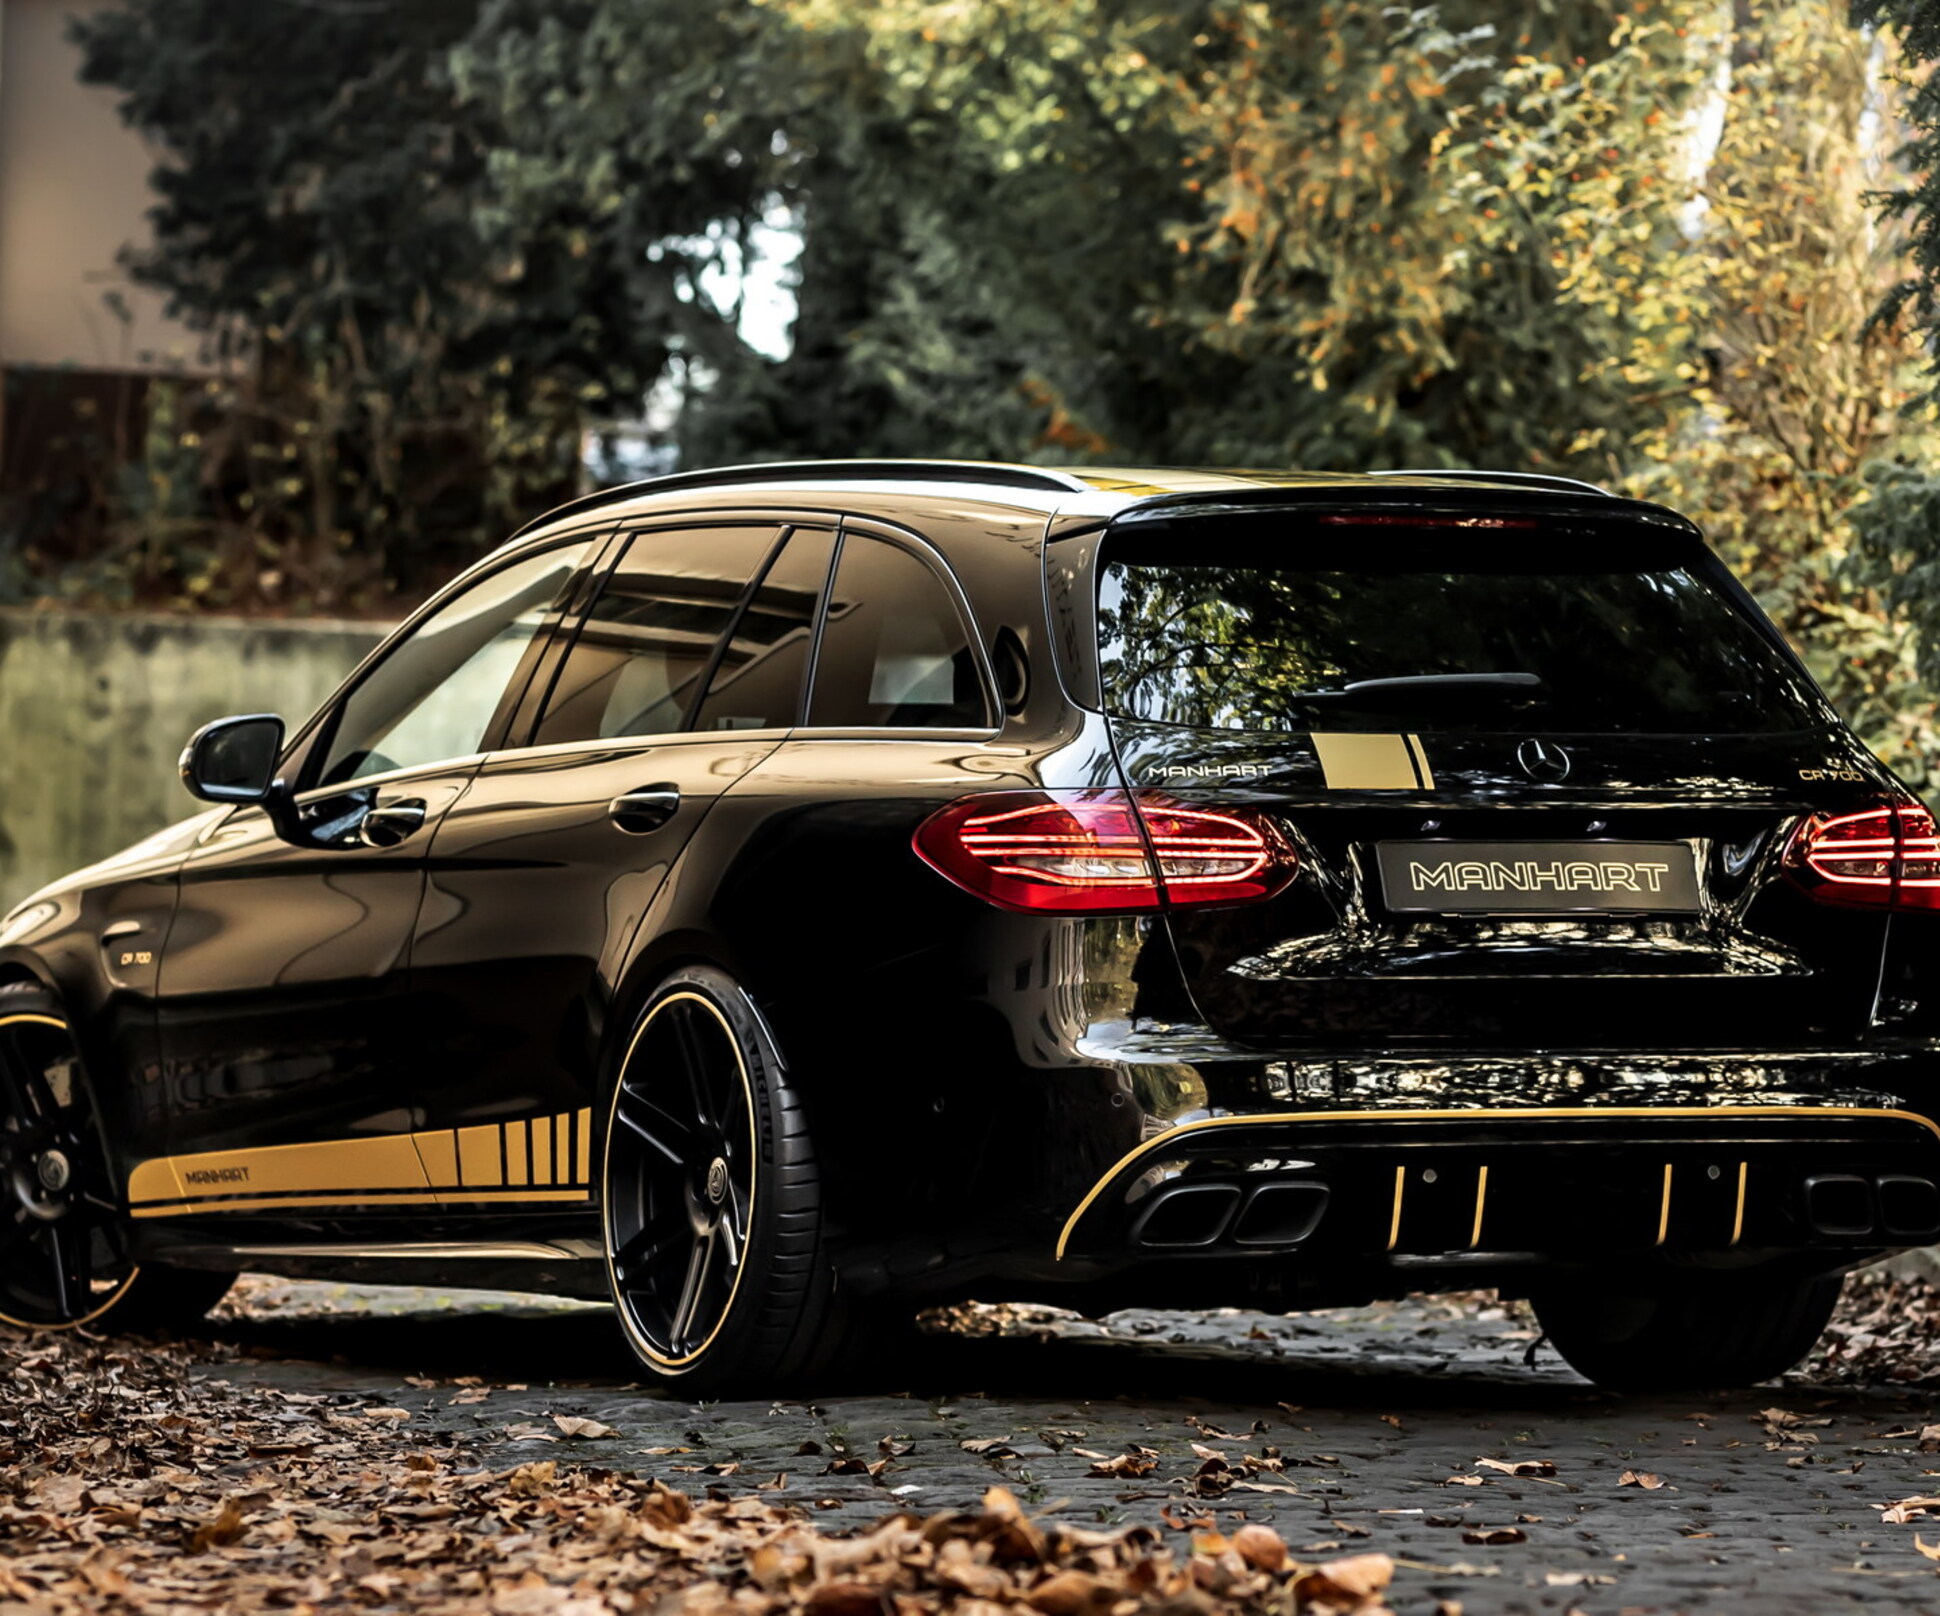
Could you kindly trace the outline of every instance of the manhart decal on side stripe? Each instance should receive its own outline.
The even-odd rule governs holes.
[[[127,1187],[132,1217],[151,1218],[220,1211],[236,1212],[304,1208],[514,1203],[583,1202],[590,1201],[591,1111],[583,1109],[531,1119],[455,1129],[230,1150],[148,1160],[133,1169]]]
[[[1434,790],[1436,783],[1417,734],[1364,734],[1316,733],[1309,736],[1321,763],[1326,787],[1330,790]]]

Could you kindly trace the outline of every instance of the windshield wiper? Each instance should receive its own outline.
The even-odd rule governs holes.
[[[1540,676],[1521,672],[1411,675],[1353,681],[1338,690],[1297,692],[1284,699],[1291,701],[1335,701],[1374,698],[1473,694],[1478,695],[1532,693],[1542,688],[1545,683]]]
[[[1430,693],[1445,690],[1451,693],[1502,691],[1533,691],[1542,687],[1545,681],[1539,676],[1521,671],[1461,674],[1428,674],[1353,681],[1344,686],[1340,695],[1355,696],[1392,692],[1398,694]]]

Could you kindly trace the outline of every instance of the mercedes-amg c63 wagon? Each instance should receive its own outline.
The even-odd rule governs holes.
[[[1842,725],[1791,651],[1680,515],[1560,479],[1487,474],[1270,475],[855,461],[680,475],[584,498],[536,522],[429,602],[292,734],[272,715],[221,719],[193,737],[182,773],[209,810],[27,900],[0,925],[0,1316],[42,1328],[197,1315],[238,1271],[500,1285],[613,1300],[628,1342],[655,1375],[694,1390],[811,1380],[927,1303],[957,1298],[1289,1308],[1478,1285],[1529,1298],[1553,1342],[1582,1373],[1613,1387],[1749,1381],[1786,1369],[1810,1347],[1853,1265],[1940,1236],[1940,848],[1929,812]]]

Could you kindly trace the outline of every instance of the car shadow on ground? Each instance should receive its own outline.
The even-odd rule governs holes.
[[[1614,1403],[1581,1381],[1546,1348],[1526,1363],[1536,1332],[1497,1320],[1427,1318],[1377,1308],[1295,1316],[1176,1312],[1121,1314],[1102,1325],[1069,1317],[978,1331],[932,1327],[897,1337],[790,1395],[820,1399],[906,1397],[928,1400],[969,1395],[1050,1403],[1109,1400],[1196,1401],[1269,1409],[1290,1402],[1333,1408],[1472,1408],[1535,1413]],[[327,1364],[360,1381],[410,1376],[447,1383],[465,1380],[637,1394],[680,1403],[690,1400],[646,1385],[607,1308],[481,1293],[436,1294],[361,1287],[316,1301],[281,1299],[218,1320],[213,1335],[250,1357]]]

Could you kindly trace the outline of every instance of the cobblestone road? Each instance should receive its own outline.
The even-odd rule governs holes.
[[[937,1336],[890,1381],[809,1402],[726,1402],[694,1406],[640,1389],[606,1310],[509,1296],[246,1282],[247,1310],[217,1326],[246,1361],[214,1372],[279,1387],[376,1393],[412,1413],[411,1432],[464,1431],[484,1440],[479,1462],[502,1466],[547,1457],[650,1473],[694,1492],[755,1490],[804,1506],[826,1530],[860,1524],[901,1506],[924,1512],[971,1504],[993,1483],[1082,1522],[1148,1522],[1166,1530],[1267,1520],[1298,1550],[1380,1550],[1398,1558],[1397,1611],[1566,1612],[1940,1610],[1940,1571],[1916,1546],[1923,1522],[1884,1523],[1880,1506],[1940,1490],[1940,1455],[1920,1452],[1919,1432],[1936,1418],[1929,1393],[1788,1382],[1745,1395],[1619,1400],[1592,1391],[1546,1350],[1525,1364],[1535,1331],[1503,1310],[1426,1301],[1291,1317],[1238,1314],[1119,1314],[1104,1326],[997,1314],[1003,1333]],[[562,1436],[556,1416],[592,1418],[616,1433],[593,1441]],[[1504,1467],[1546,1463],[1555,1473],[1517,1476]]]

